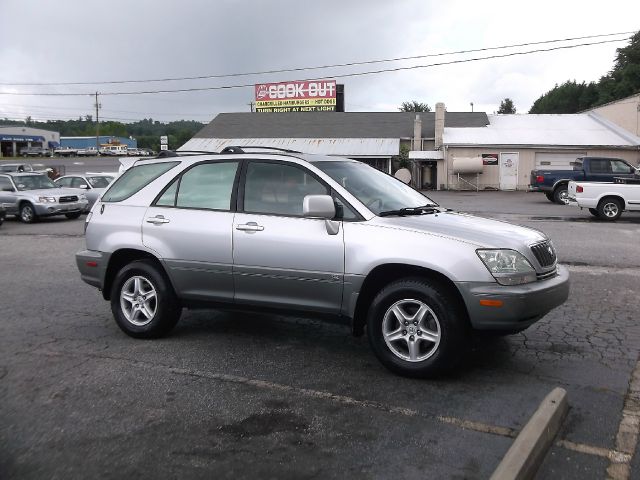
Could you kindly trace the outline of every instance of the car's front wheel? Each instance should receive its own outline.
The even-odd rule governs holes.
[[[167,334],[179,320],[181,313],[181,306],[166,276],[154,262],[147,260],[139,260],[126,265],[119,271],[114,280],[111,292],[111,308],[117,324],[126,334],[136,338],[156,338]]]
[[[391,283],[380,291],[375,298],[369,310],[367,322],[368,338],[374,352],[381,363],[394,372],[405,376],[416,377],[434,377],[447,372],[454,368],[465,355],[469,336],[468,320],[459,305],[445,289],[419,278],[408,278]]]
[[[32,223],[37,220],[37,216],[34,208],[32,204],[25,202],[20,206],[19,213],[20,220],[25,223]]]

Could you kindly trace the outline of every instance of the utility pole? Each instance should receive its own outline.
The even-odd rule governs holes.
[[[98,98],[99,93],[96,90],[95,97],[95,104],[94,104],[96,112],[96,154],[99,154],[100,147],[99,138],[99,109],[101,108],[101,104],[99,103]]]
[[[254,111],[254,107],[255,103],[252,101],[248,104],[250,107],[250,109],[253,114]]]
[[[474,110],[473,111],[474,103],[472,102],[470,102],[471,110],[472,113]]]

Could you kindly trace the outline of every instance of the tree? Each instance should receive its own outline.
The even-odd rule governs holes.
[[[630,45],[616,50],[616,56],[613,69],[607,74],[601,77],[598,82],[583,82],[579,84],[574,81],[567,81],[544,94],[535,101],[529,113],[574,113],[586,110],[603,104],[630,96],[640,91],[640,31],[631,37]]]
[[[514,114],[516,113],[516,109],[514,104],[512,100],[508,97],[501,101],[500,107],[497,113],[500,114]]]
[[[399,111],[404,112],[431,112],[432,110],[430,106],[426,103],[422,103],[414,100],[410,102],[403,102],[399,108]]]

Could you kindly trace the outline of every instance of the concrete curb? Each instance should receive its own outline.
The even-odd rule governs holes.
[[[556,388],[547,395],[531,418],[521,431],[492,475],[490,480],[520,480],[533,478],[540,466],[559,429],[568,410],[567,392],[561,388]]]

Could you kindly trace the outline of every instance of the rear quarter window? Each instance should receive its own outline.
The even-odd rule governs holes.
[[[180,163],[180,162],[165,162],[134,166],[128,170],[117,179],[103,196],[102,202],[118,202],[127,199],[139,191],[147,185]]]

